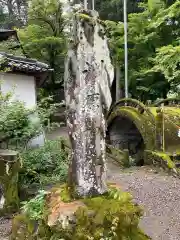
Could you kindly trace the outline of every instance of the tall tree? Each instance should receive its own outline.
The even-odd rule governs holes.
[[[53,92],[56,88],[59,83],[60,86],[63,82],[64,62],[64,58],[66,51],[66,44],[65,37],[63,32],[64,24],[64,20],[62,16],[62,6],[60,1],[54,0],[32,0],[29,9],[29,23],[27,27],[18,31],[21,42],[23,45],[24,49],[30,57],[35,58],[44,62],[48,63],[53,70],[54,68],[54,72],[52,72],[47,88]]]
[[[95,3],[95,7],[96,9],[99,13],[101,18],[105,20],[118,21],[123,21],[123,0],[96,0]],[[135,0],[137,1],[132,0],[128,0],[127,3],[127,9],[128,13],[140,12],[142,10],[138,5],[139,2],[143,2],[140,0]]]
[[[129,14],[128,31],[129,75],[129,88],[131,93],[134,98],[138,98],[143,101],[150,99],[154,100],[159,97],[165,98],[176,82],[179,76],[178,68],[179,64],[178,50],[179,34],[179,6],[180,2],[177,1],[169,7],[162,2],[161,6],[155,3],[150,6],[146,4],[140,6],[144,8],[144,12]],[[122,67],[124,63],[123,34],[123,23],[107,22],[112,48],[112,53],[120,62]],[[167,71],[175,72],[171,76],[167,75]],[[168,58],[169,63],[169,67],[166,66]]]
[[[5,17],[3,22],[0,22],[1,26],[7,28],[19,27],[23,26],[27,24],[27,16],[28,16],[27,12],[28,6],[28,1],[30,0],[1,0],[0,3],[1,15],[2,13]]]

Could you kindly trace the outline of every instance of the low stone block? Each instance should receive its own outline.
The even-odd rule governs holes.
[[[18,152],[9,150],[0,150],[0,215],[4,214],[14,212],[18,210],[19,206],[18,185],[18,174],[20,167],[20,163],[18,155]]]

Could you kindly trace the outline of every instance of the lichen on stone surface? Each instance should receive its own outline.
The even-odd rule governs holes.
[[[112,66],[106,37],[99,36],[99,30],[104,28],[97,22],[98,15],[95,11],[83,10],[82,9],[75,12],[74,17],[74,23],[72,33],[72,40],[75,44],[69,50],[65,70],[65,95],[67,110],[67,124],[72,147],[72,171],[75,175],[72,175],[73,180],[77,193],[81,196],[101,194],[106,191],[105,176],[106,167],[105,164],[106,157],[105,146],[105,142],[106,126],[104,114],[104,109],[108,110],[112,102],[110,88],[113,80],[114,74],[113,66]],[[100,171],[100,176],[97,176],[99,162],[101,166]]]

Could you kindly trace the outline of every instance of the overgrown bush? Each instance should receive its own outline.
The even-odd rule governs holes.
[[[34,108],[28,109],[23,102],[14,99],[14,92],[12,88],[12,91],[4,94],[0,91],[0,113],[1,111],[0,118],[0,147],[2,148],[21,149],[25,148],[30,140],[35,137],[39,135],[46,130],[51,130],[55,126],[60,125],[56,123],[51,123],[49,119],[50,119],[51,115],[55,112],[60,104],[54,104],[51,97],[47,97],[42,99]]]
[[[49,140],[45,142],[45,145],[39,148],[30,149],[26,150],[21,153],[21,159],[23,164],[23,168],[21,173],[20,174],[20,184],[24,186],[31,184],[45,185],[57,182],[65,182],[67,178],[68,160],[67,156],[67,152],[63,149],[61,147],[61,139],[57,140]]]
[[[49,197],[45,198],[46,192],[39,193],[37,197],[28,202],[24,203],[22,215],[17,216],[13,221],[12,234],[12,240],[18,239],[37,240],[57,240],[61,239],[66,240],[139,240],[149,240],[150,238],[142,232],[139,226],[139,221],[143,213],[141,208],[133,203],[131,195],[114,188],[110,188],[109,192],[105,195],[92,198],[81,199],[80,201],[85,205],[78,208],[74,215],[75,217],[74,221],[64,227],[60,220],[53,226],[49,227],[47,223],[47,215],[54,209],[47,209],[46,205]],[[55,216],[60,213],[66,214],[61,208],[58,208],[58,195],[57,198],[53,199],[53,203],[57,201],[57,205],[53,206],[56,210]],[[65,205],[64,210],[67,208],[67,215],[68,213],[68,205]],[[24,226],[22,230],[22,225]]]

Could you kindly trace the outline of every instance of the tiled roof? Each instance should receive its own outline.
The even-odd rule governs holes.
[[[33,59],[31,59],[24,57],[19,57],[9,54],[2,52],[0,52],[0,59],[3,59],[2,63],[0,64],[8,68],[10,68],[11,71],[25,72],[28,73],[41,73],[46,72],[53,71],[53,69],[50,69],[48,65],[46,64]]]
[[[6,29],[0,28],[0,33],[16,33],[16,30]]]

